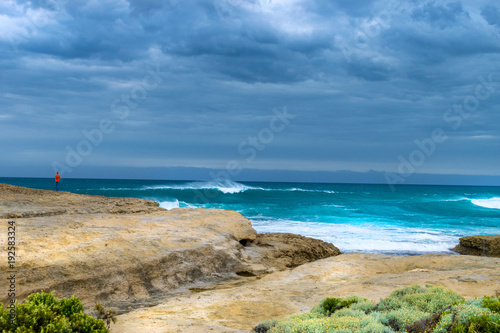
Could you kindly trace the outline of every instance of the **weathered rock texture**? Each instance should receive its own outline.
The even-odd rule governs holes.
[[[153,201],[131,198],[111,198],[100,196],[95,196],[74,194],[67,192],[59,192],[27,188],[4,184],[0,184],[0,219],[41,217],[68,214],[100,214],[104,213],[115,214],[126,214],[149,213],[153,212],[164,211],[164,209],[158,207],[158,203]]]
[[[459,239],[459,244],[452,250],[463,255],[487,256],[488,257],[500,257],[500,235],[481,235],[479,236],[474,236],[464,237]]]
[[[218,285],[216,289],[181,293],[154,307],[135,310],[119,317],[116,325],[112,326],[112,332],[121,333],[185,333],[207,333],[247,332],[259,322],[274,318],[282,318],[295,313],[308,311],[322,299],[326,297],[345,297],[351,295],[358,295],[377,301],[389,295],[393,290],[414,284],[424,285],[429,284],[441,286],[454,290],[468,299],[500,293],[500,259],[483,257],[431,254],[420,256],[406,257],[375,254],[349,253],[305,264],[293,269],[274,273],[260,277],[247,277],[235,282],[231,281]]]
[[[270,233],[268,234],[259,234],[256,239],[247,244],[246,253],[254,258],[251,270],[255,272],[263,271],[268,272],[270,267],[274,267],[277,271],[295,267],[305,263],[341,254],[341,252],[333,244],[310,238],[294,234],[286,233]]]
[[[298,236],[284,235],[258,236],[249,221],[236,212],[220,210],[190,209],[176,209],[169,211],[162,209],[153,201],[128,198],[111,198],[23,188],[1,184],[0,189],[0,226],[0,247],[3,259],[7,257],[7,221],[15,220],[17,256],[16,267],[17,299],[22,300],[32,292],[55,290],[57,295],[67,297],[74,295],[81,298],[85,305],[92,306],[97,302],[123,310],[158,303],[158,299],[189,286],[204,287],[208,284],[225,279],[237,277],[236,273],[250,275],[277,271],[305,262],[339,254],[339,250],[332,245],[321,241]],[[0,279],[0,290],[7,290],[7,279]],[[0,267],[1,272],[7,271],[7,260],[1,260]],[[6,303],[7,292],[0,292],[0,302]],[[299,259],[292,258],[296,253]]]

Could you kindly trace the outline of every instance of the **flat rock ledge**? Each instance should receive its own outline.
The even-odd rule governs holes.
[[[414,284],[423,286],[430,284],[451,289],[468,299],[490,295],[500,294],[500,259],[486,257],[430,254],[410,257],[390,255],[357,253],[348,253],[301,265],[295,268],[255,277],[245,277],[243,281],[228,281],[219,285],[215,288],[181,293],[153,307],[138,309],[119,316],[116,324],[111,327],[111,333],[208,333],[247,333],[260,322],[275,318],[283,318],[293,314],[309,311],[325,297],[344,297],[356,295],[378,302],[382,298],[389,296],[392,291]]]
[[[464,237],[459,239],[459,244],[451,250],[460,254],[465,255],[483,256],[490,257],[500,257],[500,235],[479,235],[477,236],[472,236]]]
[[[0,230],[0,247],[3,258],[7,258],[7,221],[14,221],[16,229],[16,270],[17,298],[20,302],[33,292],[43,291],[55,291],[58,297],[78,296],[89,310],[98,302],[113,308],[121,313],[135,309],[154,305],[181,292],[209,289],[224,281],[234,281],[288,269],[309,262],[340,254],[339,250],[331,244],[318,240],[291,234],[257,234],[250,222],[237,212],[212,209],[175,209],[168,211],[159,207],[155,201],[130,198],[112,198],[33,189],[0,184],[0,221],[3,226]],[[7,260],[1,260],[0,271],[8,271]],[[0,290],[7,290],[7,279],[0,279]],[[7,303],[7,292],[0,294],[0,302]]]

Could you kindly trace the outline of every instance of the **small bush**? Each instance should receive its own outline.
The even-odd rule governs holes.
[[[323,304],[323,306],[328,316],[334,313],[338,310],[349,307],[351,305],[357,302],[357,299],[353,298],[348,299],[336,298],[326,298]]]
[[[412,333],[423,333],[432,332],[442,320],[443,315],[448,314],[451,307],[450,306],[436,313],[429,317],[416,321],[410,325],[406,327],[407,332]]]
[[[254,328],[253,329],[254,332],[259,333],[266,333],[273,327],[274,327],[277,321],[278,320],[271,320],[261,323]]]
[[[97,319],[100,319],[104,321],[106,325],[106,327],[109,331],[111,323],[116,323],[117,319],[116,316],[116,312],[110,309],[107,309],[104,307],[99,303],[97,303],[95,307],[95,309],[97,312]]]
[[[472,317],[470,321],[466,324],[460,323],[452,324],[449,329],[449,333],[496,333],[500,332],[500,319],[495,319],[488,315],[484,314],[483,315]]]
[[[322,300],[319,304],[311,309],[311,313],[318,313],[326,316],[330,316],[337,311],[346,308],[350,308],[354,307],[356,310],[360,310],[368,312],[364,310],[371,309],[376,306],[372,301],[356,296],[351,296],[346,298],[326,298]]]
[[[500,301],[498,298],[488,297],[484,297],[482,306],[491,310],[492,312],[500,314]]]
[[[386,311],[397,310],[401,308],[413,308],[429,314],[435,313],[451,305],[456,302],[460,302],[464,299],[454,292],[450,290],[440,287],[428,286],[425,288],[415,285],[413,286],[394,291],[390,296],[382,300],[381,301],[377,309],[379,311]]]
[[[282,320],[275,320],[263,323],[255,328],[253,332],[264,333],[387,333],[399,332],[428,333],[500,333],[500,302],[498,298],[490,297],[467,301],[453,291],[444,288],[431,286],[421,287],[416,285],[393,291],[389,297],[382,299],[378,305],[373,302],[363,298],[355,296],[345,298],[325,298],[308,313],[293,315]]]
[[[24,303],[16,304],[16,320],[12,324],[8,310],[3,310],[3,306],[0,302],[0,332],[5,333],[65,333],[109,333],[103,320],[84,314],[84,309],[80,300],[73,296],[69,299],[55,299],[53,292],[49,293],[32,293]]]

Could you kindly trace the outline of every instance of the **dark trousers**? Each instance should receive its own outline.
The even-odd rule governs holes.
[[[60,182],[56,182],[56,191],[58,191],[59,183]]]

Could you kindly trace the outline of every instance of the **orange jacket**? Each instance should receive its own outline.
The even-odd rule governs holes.
[[[57,174],[55,176],[55,181],[58,182],[60,181],[60,176],[61,175]]]

